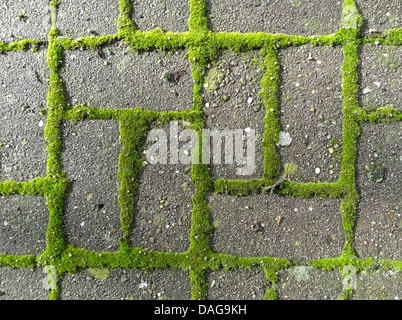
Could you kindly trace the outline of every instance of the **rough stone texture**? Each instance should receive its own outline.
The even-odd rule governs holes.
[[[249,128],[255,130],[256,137],[255,148],[255,171],[250,175],[239,175],[236,170],[242,168],[244,164],[236,162],[236,154],[234,151],[231,158],[234,164],[227,164],[225,160],[225,144],[222,138],[221,164],[217,164],[213,159],[214,142],[211,139],[211,149],[210,158],[211,168],[211,175],[213,179],[245,179],[262,178],[264,171],[264,154],[262,144],[265,123],[263,121],[265,116],[266,108],[263,103],[263,99],[259,95],[263,73],[261,64],[265,59],[259,56],[259,51],[249,53],[238,55],[231,52],[225,54],[218,57],[214,65],[210,65],[210,69],[207,74],[204,86],[205,117],[206,129],[223,131],[224,130],[243,130],[244,137],[246,137],[245,129]],[[245,158],[250,151],[246,149],[247,141],[243,141],[244,154]],[[234,134],[232,137],[233,145],[235,145]]]
[[[43,268],[37,268],[33,270],[28,268],[0,267],[0,300],[48,300],[48,292],[43,285],[43,280],[46,276],[43,272]]]
[[[60,298],[63,300],[186,300],[190,299],[190,282],[188,274],[182,271],[174,270],[157,270],[151,273],[144,272],[146,271],[118,269],[110,271],[88,269],[72,275],[65,275],[61,282],[61,289]],[[101,274],[103,279],[96,278],[95,276]]]
[[[263,270],[239,270],[234,272],[222,271],[210,272],[206,274],[207,296],[207,300],[263,300],[265,292],[267,288],[267,283],[265,278],[265,274]]]
[[[363,271],[357,274],[356,283],[356,287],[354,291],[353,300],[401,300],[402,284],[402,272],[387,271],[383,270],[379,270],[374,272],[367,271]]]
[[[333,300],[339,298],[342,293],[342,285],[340,273],[335,271],[324,271],[312,268],[310,267],[300,266],[284,270],[278,271],[278,281],[275,287],[276,287],[279,300]]]
[[[344,240],[340,209],[340,200],[325,199],[319,200],[315,198],[309,199],[303,199],[263,195],[255,195],[244,197],[234,197],[223,195],[211,195],[209,199],[211,218],[211,223],[214,227],[214,231],[211,237],[211,247],[215,252],[240,256],[268,256],[288,259],[305,263],[310,259],[329,257],[335,258],[341,255]],[[280,222],[274,221],[280,216]]]
[[[399,0],[394,0],[383,2],[378,1],[374,0],[355,0],[359,13],[363,19],[363,25],[361,31],[364,35],[368,36],[373,34],[373,31],[377,31],[380,32],[389,29],[398,28],[402,28],[401,13],[401,4]]]
[[[114,47],[105,48],[98,54],[93,51],[66,51],[65,56],[65,70],[62,74],[67,92],[68,101],[73,106],[80,103],[99,108],[127,108],[140,107],[157,111],[177,111],[192,108],[193,82],[191,75],[191,70],[188,60],[183,58],[183,52],[175,54],[156,52],[138,54],[121,44]],[[174,71],[182,71],[181,75],[174,81],[163,80],[164,73]]]
[[[401,198],[402,186],[400,173],[402,172],[402,155],[401,151],[402,139],[402,123],[393,123],[370,125],[363,125],[361,129],[361,136],[358,142],[357,169],[357,185],[360,195],[360,199],[355,227],[355,239],[354,246],[359,257],[364,258],[370,257],[378,259],[402,260],[401,252],[402,226],[401,214],[402,202]],[[373,175],[377,178],[383,178],[382,182],[374,182],[369,177],[369,173],[373,174],[372,163],[384,168],[383,174]]]
[[[0,41],[9,42],[13,42],[26,39],[47,40],[51,24],[51,19],[48,0],[23,1],[7,0],[3,0],[0,6]]]
[[[0,180],[6,180],[27,181],[39,176],[45,176],[47,159],[46,142],[44,138],[44,130],[46,123],[46,117],[39,112],[46,108],[46,101],[48,76],[46,62],[46,52],[42,50],[36,53],[28,52],[11,52],[0,56],[0,117],[1,121],[0,128]]]
[[[13,255],[38,255],[44,252],[46,248],[46,234],[48,223],[48,217],[49,213],[47,209],[45,197],[23,196],[9,196],[0,198],[0,253],[3,254],[5,253]]]
[[[121,147],[119,143],[119,125],[117,121],[90,121],[84,120],[74,125],[70,122],[63,123],[63,137],[62,168],[66,173],[66,177],[71,180],[72,184],[65,201],[64,216],[65,235],[68,243],[83,248],[96,251],[115,251],[119,249],[118,240],[121,236],[120,213],[118,199],[120,184],[117,177],[119,155],[121,151]]]
[[[143,31],[149,31],[159,27],[166,31],[179,32],[188,32],[188,20],[190,15],[189,8],[189,2],[181,0],[167,0],[163,1],[151,0],[152,1],[144,0],[132,0],[133,8],[133,16],[132,18],[137,28]]]
[[[309,36],[310,35],[329,34],[337,32],[340,27],[342,8],[342,1],[334,1],[326,0],[322,1],[316,0],[307,1],[303,0],[286,0],[276,1],[260,0],[256,1],[228,0],[207,0],[208,10],[207,15],[209,19],[209,28],[216,32],[241,32],[245,33],[254,32],[281,33],[285,34]]]
[[[134,217],[134,224],[131,238],[132,246],[159,251],[170,252],[184,252],[188,250],[190,245],[190,239],[192,208],[192,200],[195,190],[191,177],[191,166],[179,162],[179,164],[170,164],[171,158],[168,158],[168,164],[152,164],[146,155],[144,155],[144,160],[149,162],[140,174],[139,179],[139,187],[137,191],[136,202],[136,211]],[[153,127],[163,129],[167,136],[169,145],[171,140],[170,133],[170,124],[159,127]],[[144,147],[145,153],[153,143],[149,140]],[[183,148],[183,143],[179,143],[179,148]],[[169,155],[172,153],[172,149],[168,149]],[[178,128],[183,129],[182,124]]]
[[[289,179],[300,182],[333,182],[339,177],[342,151],[342,90],[341,86],[342,80],[341,70],[343,59],[342,48],[303,46],[281,50],[280,55],[281,74],[280,101],[280,118],[281,130],[290,134],[292,141],[290,145],[281,147],[279,151],[282,163],[283,173]],[[293,172],[285,169],[290,165],[296,165],[297,170]],[[319,174],[315,172],[319,167]]]
[[[85,37],[90,35],[97,36],[112,35],[117,34],[117,22],[119,15],[119,2],[115,0],[104,0],[100,1],[94,0],[81,0],[78,2],[74,0],[62,0],[59,6],[57,17],[57,26],[60,31],[62,36],[66,36],[74,39],[75,38]]]
[[[402,88],[400,83],[402,76],[402,48],[395,46],[387,46],[365,45],[360,48],[360,56],[361,66],[359,71],[361,83],[359,94],[362,107],[369,111],[374,111],[375,109],[389,105],[402,111],[401,99],[402,93]]]

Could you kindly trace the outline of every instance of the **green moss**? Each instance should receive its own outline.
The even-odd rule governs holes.
[[[214,226],[210,226],[210,213],[206,201],[211,192],[240,196],[257,193],[269,194],[265,189],[280,179],[281,164],[278,149],[280,127],[279,120],[279,67],[278,50],[283,48],[308,44],[316,46],[331,46],[342,45],[344,49],[343,76],[343,139],[342,144],[332,140],[331,146],[342,145],[341,176],[337,183],[299,183],[290,181],[274,191],[281,196],[305,198],[317,196],[342,199],[341,214],[345,237],[344,250],[340,257],[311,260],[309,266],[326,270],[341,270],[349,264],[360,270],[376,268],[402,270],[402,261],[363,259],[356,258],[353,247],[354,227],[359,197],[355,187],[356,141],[360,133],[360,124],[365,122],[376,123],[402,120],[402,113],[397,109],[387,106],[368,112],[358,106],[358,49],[360,45],[371,43],[397,46],[402,45],[402,29],[387,30],[370,38],[362,39],[359,33],[362,21],[354,0],[344,0],[340,29],[336,34],[307,37],[282,34],[254,33],[214,33],[207,29],[207,0],[190,0],[189,33],[166,32],[159,28],[147,32],[139,31],[132,20],[132,0],[119,0],[118,34],[99,37],[91,36],[73,40],[68,38],[60,37],[55,25],[59,0],[51,0],[50,5],[53,20],[48,43],[35,40],[23,40],[11,43],[0,42],[0,52],[35,50],[48,45],[49,85],[46,112],[41,113],[47,116],[45,135],[48,146],[47,176],[27,182],[0,181],[0,194],[6,196],[14,194],[46,196],[49,213],[49,223],[46,235],[46,251],[38,257],[24,256],[0,255],[0,266],[31,267],[40,266],[55,267],[57,271],[57,283],[64,274],[76,272],[80,268],[88,268],[96,277],[106,280],[110,269],[117,268],[136,268],[148,270],[170,268],[183,270],[189,273],[192,299],[204,299],[208,296],[205,281],[205,273],[214,270],[264,269],[268,286],[263,299],[278,299],[275,287],[278,271],[292,265],[289,260],[270,257],[238,257],[215,253],[210,250],[210,236]],[[266,107],[265,128],[263,137],[264,159],[264,174],[261,179],[243,180],[212,180],[207,165],[192,165],[192,179],[196,189],[192,199],[193,204],[190,239],[190,249],[184,253],[165,253],[131,247],[129,242],[136,204],[135,195],[139,185],[138,178],[142,170],[141,159],[142,146],[148,130],[153,126],[175,120],[185,120],[200,134],[204,127],[203,98],[204,85],[208,84],[207,90],[215,90],[223,78],[223,73],[215,67],[208,71],[208,63],[213,65],[218,55],[227,50],[237,53],[259,50],[264,60],[261,66],[264,74],[260,94]],[[97,50],[105,46],[111,46],[120,40],[138,52],[157,50],[169,51],[188,50],[188,58],[191,64],[194,85],[192,109],[181,112],[155,112],[139,108],[127,109],[99,109],[77,104],[73,109],[68,107],[63,81],[60,75],[63,67],[63,50]],[[63,206],[70,184],[61,168],[60,154],[62,149],[61,128],[62,121],[82,121],[87,120],[119,120],[122,151],[119,157],[118,179],[121,187],[119,193],[120,219],[123,232],[119,252],[94,252],[66,245],[63,230]],[[378,63],[392,71],[400,67],[391,56],[387,61],[379,56]],[[295,174],[298,166],[288,163],[283,167],[286,179]],[[49,294],[49,299],[59,299],[60,287],[53,287]],[[307,19],[308,27],[318,32],[318,22]],[[352,298],[352,290],[344,290],[340,299]],[[299,6],[301,1],[293,1],[292,5]]]

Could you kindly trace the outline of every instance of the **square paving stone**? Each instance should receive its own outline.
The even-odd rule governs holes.
[[[96,268],[90,268],[75,274],[65,275],[61,281],[61,286],[60,299],[63,300],[188,300],[191,298],[190,293],[190,280],[188,274],[182,271],[176,270],[157,270],[150,273],[139,270],[134,270],[118,269],[112,270]]]
[[[263,72],[261,63],[264,61],[264,57],[260,57],[258,51],[238,55],[228,52],[218,57],[214,65],[210,65],[204,84],[204,91],[203,95],[205,104],[204,108],[206,128],[211,131],[218,130],[221,134],[225,130],[231,131],[232,150],[236,149],[235,145],[234,130],[242,130],[243,134],[243,156],[247,157],[251,152],[247,148],[247,129],[255,130],[255,170],[250,174],[238,173],[238,169],[242,170],[244,163],[238,163],[236,152],[232,152],[231,160],[233,164],[226,162],[225,155],[226,139],[218,139],[221,143],[221,155],[220,164],[214,160],[214,148],[220,144],[215,144],[215,140],[211,139],[210,155],[211,175],[213,179],[245,179],[262,178],[264,171],[264,154],[262,143],[265,124],[263,120],[266,112],[266,108],[260,95]]]
[[[279,300],[334,300],[338,298],[342,295],[342,285],[340,272],[332,271],[325,271],[304,266],[300,266],[289,269],[278,271],[278,281],[275,285]]]
[[[387,46],[365,45],[360,48],[360,57],[361,63],[360,72],[361,84],[359,88],[359,93],[362,107],[369,111],[373,111],[388,104],[402,111],[401,99],[402,93],[401,81],[402,75],[402,48],[397,46]]]
[[[64,123],[62,128],[63,134],[62,170],[66,171],[66,176],[72,183],[66,198],[64,210],[64,224],[67,243],[78,247],[95,251],[115,251],[119,249],[118,239],[122,236],[120,221],[120,209],[118,201],[118,196],[120,185],[117,176],[119,156],[121,149],[119,142],[119,122],[111,120],[112,121],[81,121],[76,125],[69,122]]]
[[[46,201],[44,197],[28,196],[9,196],[0,198],[0,254],[23,255],[38,255],[44,252],[46,248],[46,234],[49,218],[49,213],[46,205]]]
[[[47,86],[48,76],[46,61],[46,52],[42,50],[36,53],[30,52],[13,52],[0,56],[0,103],[1,107],[0,114],[0,180],[12,180],[23,181],[30,180],[37,176],[46,176],[46,163],[48,155],[46,149],[46,142],[44,136],[44,130],[46,123],[46,117],[40,111],[46,109]]]
[[[22,1],[6,0],[1,2],[0,11],[0,41],[7,42],[13,42],[26,39],[47,40],[51,24],[51,19],[48,0],[42,0],[30,1],[26,0]]]
[[[283,138],[279,141],[280,145],[279,152],[282,164],[283,174],[287,179],[300,182],[333,182],[339,178],[342,152],[342,127],[343,123],[342,104],[342,76],[341,71],[343,60],[342,47],[321,47],[303,46],[296,48],[286,48],[280,52],[281,77],[280,96],[280,121]]]
[[[400,270],[399,272],[382,270],[374,271],[362,271],[357,274],[356,283],[356,287],[353,294],[352,299],[355,300],[401,300],[402,284],[402,273]]]
[[[181,0],[167,0],[161,1],[153,0],[149,1],[145,0],[132,0],[133,10],[133,20],[136,26],[142,31],[149,31],[159,27],[166,31],[179,32],[188,32],[188,20],[190,15],[189,8],[189,2]]]
[[[82,0],[78,1],[72,0],[63,0],[58,7],[57,18],[57,26],[60,31],[62,36],[66,36],[72,38],[77,38],[91,36],[100,36],[117,34],[117,23],[119,15],[119,2],[115,0],[104,0],[100,1],[94,0]]]
[[[267,287],[267,283],[265,277],[265,272],[262,270],[238,270],[234,271],[222,271],[210,272],[206,274],[207,298],[209,300],[263,300]]]
[[[401,151],[402,139],[402,122],[372,125],[366,124],[361,126],[361,136],[358,142],[357,168],[357,187],[360,194],[358,213],[356,218],[354,247],[359,257],[364,258],[402,260],[401,248],[402,238],[402,202],[401,198],[402,190],[402,155]]]
[[[396,0],[392,0],[384,2],[373,0],[356,0],[356,4],[359,12],[363,19],[363,25],[361,31],[366,36],[372,35],[376,31],[380,32],[389,29],[400,28],[402,27],[401,12],[402,14],[400,1]]]
[[[191,219],[192,213],[192,197],[195,191],[192,181],[191,166],[180,162],[177,164],[171,164],[172,159],[169,156],[167,164],[152,164],[146,155],[144,155],[144,161],[149,162],[139,175],[139,185],[136,195],[136,210],[134,216],[134,224],[131,236],[131,242],[134,247],[138,247],[166,252],[184,252],[188,250],[190,245]],[[172,137],[170,135],[170,124],[159,127],[159,125],[153,128],[161,128],[167,135],[167,141],[169,146],[168,155],[173,153],[171,146]],[[145,143],[143,151],[147,152],[152,144],[151,141]],[[178,123],[179,131],[184,127]],[[179,148],[183,148],[183,143],[179,143]]]
[[[328,199],[318,200],[317,198],[303,199],[277,196],[255,195],[244,197],[233,197],[225,195],[211,195],[209,200],[211,223],[214,228],[211,238],[211,249],[218,253],[240,256],[268,256],[304,262],[310,259],[327,258],[334,258],[341,255],[344,241],[344,237],[340,209],[340,199]]]
[[[43,272],[43,268],[37,268],[33,270],[28,268],[0,267],[0,300],[47,300],[49,292],[43,285],[43,280],[47,276]]]
[[[138,54],[118,42],[115,46],[103,49],[100,53],[101,57],[94,51],[65,51],[65,71],[61,73],[65,83],[69,105],[74,106],[80,103],[99,108],[129,108],[140,107],[157,111],[178,111],[191,108],[193,101],[193,83],[190,65],[183,52],[171,53],[154,52]]]
[[[308,1],[302,0],[288,0],[274,1],[260,0],[256,1],[228,0],[207,0],[208,10],[209,28],[216,32],[240,32],[244,33],[257,32],[279,33],[304,36],[320,34],[323,35],[337,32],[341,25],[342,1],[333,1],[327,0],[323,1],[315,0]]]

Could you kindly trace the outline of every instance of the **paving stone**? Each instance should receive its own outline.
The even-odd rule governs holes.
[[[121,147],[119,143],[119,125],[117,121],[79,121],[76,126],[70,122],[63,123],[63,137],[62,168],[66,173],[66,177],[73,182],[65,200],[64,220],[65,232],[67,243],[78,247],[95,251],[115,251],[119,249],[118,239],[122,236],[120,221],[120,210],[118,200],[120,184],[117,177],[119,155],[121,151]]]
[[[275,286],[277,290],[278,298],[280,300],[333,300],[339,298],[342,294],[342,285],[340,272],[334,271],[325,271],[303,266],[300,266],[284,270],[278,271],[278,281]]]
[[[75,274],[65,275],[61,281],[61,289],[60,296],[61,300],[163,300],[186,300],[190,299],[190,282],[188,274],[182,271],[174,270],[157,270],[150,273],[138,270],[117,269],[109,271],[106,269],[98,269],[87,269]]]
[[[134,224],[131,237],[132,246],[166,252],[184,252],[188,250],[190,245],[190,239],[192,208],[192,197],[195,191],[192,181],[191,170],[191,166],[181,163],[180,160],[178,164],[171,164],[172,158],[169,157],[167,164],[152,164],[146,155],[143,160],[149,163],[143,170],[138,177],[140,182],[136,198],[136,210],[134,218]],[[166,132],[166,136],[169,147],[168,152],[169,156],[173,153],[171,144],[172,138],[170,134],[170,124],[161,127],[157,126],[153,128],[159,128]],[[149,141],[144,145],[144,151],[148,151],[153,142]],[[183,148],[184,144],[180,142],[179,149]],[[179,125],[179,131],[183,130],[183,126]]]
[[[207,0],[208,8],[207,15],[209,19],[209,28],[216,32],[241,32],[243,33],[256,32],[279,33],[308,36],[308,35],[329,34],[337,32],[340,27],[342,10],[342,2],[326,0],[322,1],[316,0],[307,1],[303,0],[261,1],[221,0]]]
[[[263,300],[267,287],[267,283],[265,278],[265,274],[263,270],[239,270],[231,272],[223,271],[210,272],[206,274],[207,300]]]
[[[65,56],[65,70],[62,74],[67,92],[68,102],[73,106],[80,103],[99,108],[129,108],[140,107],[157,111],[177,111],[192,108],[193,82],[191,75],[191,71],[188,59],[183,58],[183,52],[170,54],[164,54],[160,52],[155,52],[139,54],[133,52],[122,44],[117,44],[116,47],[109,47],[101,52],[102,59],[93,51],[66,51]],[[169,81],[166,75],[171,75],[173,71],[177,76],[175,82],[174,77]]]
[[[211,143],[211,151],[210,155],[211,175],[213,179],[245,179],[262,178],[264,171],[264,154],[262,143],[265,125],[263,121],[266,110],[263,100],[259,95],[263,73],[261,64],[265,57],[260,57],[258,51],[239,55],[229,52],[218,57],[214,65],[210,65],[206,78],[203,92],[206,129],[217,130],[221,133],[225,130],[231,130],[233,145],[235,146],[234,130],[242,130],[245,139],[247,134],[245,130],[250,129],[255,130],[255,170],[250,174],[244,175],[244,169],[241,175],[236,171],[245,165],[236,161],[236,152],[231,157],[233,164],[226,163],[225,156],[225,146],[226,142],[222,139],[220,164],[216,163],[213,155],[215,144],[212,138]],[[250,150],[246,149],[248,139],[243,141],[244,158],[249,155]]]
[[[363,19],[363,25],[361,31],[364,35],[368,36],[373,34],[373,31],[377,31],[380,32],[389,29],[398,28],[402,28],[401,13],[401,3],[397,0],[393,0],[385,2],[381,2],[374,0],[355,0],[359,13]]]
[[[321,47],[301,46],[303,47],[287,48],[280,52],[281,77],[280,98],[280,122],[282,132],[289,134],[291,138],[290,145],[280,147],[279,153],[281,157],[283,174],[288,179],[300,182],[333,182],[339,178],[342,152],[342,128],[343,124],[342,105],[342,78],[341,69],[343,61],[343,53],[341,47]]]
[[[402,171],[402,156],[401,152],[402,138],[402,124],[398,122],[385,124],[369,125],[361,125],[361,136],[358,142],[357,171],[357,185],[360,195],[357,218],[356,218],[354,247],[359,257],[366,258],[398,260],[402,258],[401,250],[402,230],[402,224],[401,213],[402,203],[401,199],[402,187],[400,172]]]
[[[0,7],[0,41],[9,42],[13,42],[26,39],[47,40],[51,24],[51,17],[49,7],[49,0],[23,1],[18,1],[4,0]]]
[[[48,220],[49,213],[47,209],[45,197],[23,196],[8,196],[0,198],[0,253],[5,253],[13,255],[38,255],[44,252],[46,248],[46,233],[48,224]]]
[[[72,38],[77,38],[91,36],[100,36],[117,34],[117,23],[119,15],[119,5],[118,1],[112,0],[105,0],[101,1],[91,0],[80,0],[79,2],[72,0],[62,0],[58,8],[57,21],[57,26],[60,31],[62,36],[66,36]]]
[[[49,292],[43,287],[43,280],[46,276],[43,272],[43,268],[37,268],[33,270],[28,268],[0,267],[0,300],[47,300]]]
[[[361,62],[360,73],[361,83],[359,89],[360,98],[362,107],[370,112],[386,105],[389,105],[402,110],[401,100],[402,92],[402,88],[399,81],[402,77],[402,48],[395,46],[387,46],[365,45],[360,48],[360,58]]]
[[[211,238],[211,249],[218,253],[239,256],[269,256],[304,262],[310,259],[315,259],[327,257],[334,258],[340,256],[342,252],[344,238],[340,210],[340,200],[328,199],[319,200],[315,198],[307,199],[262,195],[253,195],[245,197],[235,197],[224,195],[211,195],[209,199],[211,222],[214,228]]]
[[[366,271],[362,271],[357,274],[356,283],[356,287],[353,294],[352,299],[355,300],[401,300],[402,284],[402,272],[388,271],[382,270],[378,270],[374,272]]]
[[[27,181],[39,176],[46,176],[46,163],[48,155],[46,149],[46,142],[44,136],[44,130],[46,123],[46,117],[41,114],[40,110],[46,109],[47,84],[48,76],[46,62],[46,52],[42,50],[36,53],[28,52],[13,52],[0,56],[0,103],[1,107],[0,114],[1,123],[0,128],[0,180],[6,180]]]
[[[132,1],[133,9],[133,20],[138,29],[145,31],[149,31],[159,27],[166,31],[181,32],[188,32],[188,20],[190,15],[189,8],[189,1],[173,0],[158,1],[154,0],[149,1],[143,0]]]

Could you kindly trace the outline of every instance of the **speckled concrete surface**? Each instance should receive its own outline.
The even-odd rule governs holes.
[[[357,53],[356,91],[349,92],[348,73],[353,49],[345,53],[344,45],[311,45],[319,35],[334,35],[341,26],[344,2],[325,0],[188,1],[176,0],[105,0],[15,1],[5,0],[0,5],[0,300],[40,299],[87,300],[186,300],[191,299],[228,300],[328,300],[349,298],[359,300],[400,299],[401,285],[401,133],[401,49],[396,34],[394,43],[389,39],[387,29],[401,28],[401,1],[355,1],[363,20],[360,34],[362,41]],[[212,130],[237,129],[256,131],[256,168],[252,175],[238,176],[235,164],[210,163],[206,168],[185,163],[151,164],[145,155],[151,143],[140,140],[155,127],[169,132],[172,119],[181,127]],[[298,190],[291,196],[264,192],[264,161],[266,152],[262,137],[266,131],[277,145],[269,145],[279,154],[281,169],[275,181],[290,181],[287,191]],[[238,196],[224,188],[228,187],[252,189],[247,196]],[[360,130],[356,143],[349,141],[352,121]],[[275,65],[263,65],[266,57],[260,52],[279,56]],[[267,112],[275,112],[277,102],[279,133]],[[277,77],[271,72],[278,63],[278,92],[271,92]],[[95,41],[104,41],[106,35],[114,35],[113,40],[98,46]],[[147,44],[140,50],[132,50],[130,43]],[[377,110],[387,105],[395,109],[386,109],[381,119]],[[308,194],[310,188],[322,187],[316,195]],[[293,38],[294,44],[284,34],[311,38]],[[310,44],[292,46],[302,39]],[[131,25],[141,32],[126,32]],[[89,109],[72,109],[80,104]],[[262,46],[253,46],[256,38]]]

